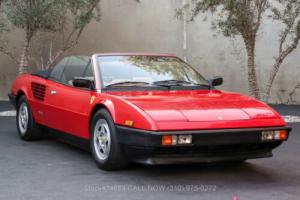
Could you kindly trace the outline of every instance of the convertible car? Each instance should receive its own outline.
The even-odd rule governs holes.
[[[154,54],[142,54],[124,53],[122,54],[96,54],[92,56],[73,56],[65,57],[50,70],[18,76],[13,84],[9,97],[17,112],[16,122],[20,137],[24,140],[35,140],[41,138],[44,133],[56,135],[71,143],[90,150],[99,168],[106,170],[112,170],[124,168],[131,162],[151,164],[187,163],[206,162],[240,162],[248,159],[268,157],[272,157],[272,150],[288,139],[291,128],[287,126],[285,122],[278,113],[267,105],[251,97],[236,93],[217,90],[215,87],[221,85],[223,80],[220,76],[207,80],[194,69],[174,55]]]

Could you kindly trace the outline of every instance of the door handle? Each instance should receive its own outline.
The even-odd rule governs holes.
[[[51,90],[50,94],[52,95],[56,95],[57,93],[57,91],[53,90]]]

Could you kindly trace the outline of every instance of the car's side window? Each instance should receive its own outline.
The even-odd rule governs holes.
[[[68,85],[73,86],[72,81],[73,81],[75,77],[82,77],[89,76],[93,77],[93,74],[90,68],[92,68],[91,61],[90,63],[90,58],[86,56],[70,56],[66,66],[62,74],[61,78],[61,82],[64,84]]]
[[[50,74],[49,78],[55,81],[61,82],[59,81],[61,81],[61,77],[65,67],[68,61],[68,60],[67,56],[66,58],[62,59],[53,69]]]

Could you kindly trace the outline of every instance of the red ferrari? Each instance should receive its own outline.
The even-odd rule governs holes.
[[[9,96],[10,100],[17,110],[17,129],[22,140],[35,140],[41,138],[44,132],[58,136],[71,143],[90,150],[99,168],[107,170],[119,169],[128,165],[131,161],[149,164],[185,163],[206,162],[235,161],[239,162],[248,159],[268,157],[272,157],[272,150],[287,140],[291,128],[287,126],[279,114],[267,105],[253,98],[240,94],[218,90],[214,87],[222,84],[223,80],[220,76],[209,80],[202,76],[193,68],[174,55],[152,54],[96,54],[91,57],[85,56],[74,56],[66,57],[56,64],[53,69],[32,74],[24,74],[16,78]]]

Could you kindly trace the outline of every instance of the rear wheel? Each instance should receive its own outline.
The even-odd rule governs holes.
[[[36,123],[34,119],[30,108],[27,100],[25,96],[21,96],[18,102],[17,107],[17,112],[16,119],[18,132],[21,139],[24,140],[28,141],[40,139],[42,137],[42,133],[40,129]]]
[[[106,109],[99,109],[93,117],[90,129],[91,136],[90,139],[90,143],[91,151],[98,167],[105,170],[114,170],[121,169],[127,166],[128,162],[127,159],[122,150],[117,137],[114,123],[109,113]]]

